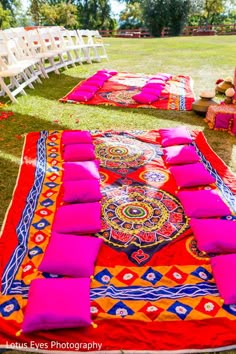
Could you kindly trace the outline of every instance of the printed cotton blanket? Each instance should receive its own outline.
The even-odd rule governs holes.
[[[102,232],[97,235],[105,240],[97,260],[94,277],[91,283],[91,311],[94,322],[98,325],[96,329],[92,327],[37,332],[17,337],[16,333],[20,330],[27,299],[30,282],[37,277],[56,277],[56,275],[38,272],[37,267],[41,261],[50,237],[51,228],[61,187],[62,171],[61,139],[62,131],[44,131],[37,133],[29,133],[26,137],[22,161],[15,191],[3,226],[0,255],[1,278],[0,319],[0,344],[1,348],[55,351],[98,351],[102,353],[141,352],[156,353],[164,350],[169,353],[181,350],[186,352],[202,350],[209,351],[218,348],[236,348],[236,305],[227,306],[222,303],[213,277],[208,257],[199,251],[181,204],[176,195],[177,186],[164,161],[158,130],[152,131],[92,132],[97,157],[100,161],[101,190],[103,195],[102,204]],[[216,178],[216,185],[209,188],[217,188],[229,206],[235,211],[236,180],[224,164],[209,147],[202,133],[192,132],[197,152],[208,170]],[[67,304],[62,302],[61,306],[65,308]]]
[[[60,102],[64,102],[85,104],[98,105],[102,104],[130,108],[151,108],[165,110],[179,110],[183,111],[192,109],[192,105],[194,98],[192,79],[188,76],[179,75],[177,76],[172,76],[172,78],[166,82],[165,86],[158,100],[150,104],[142,104],[135,102],[132,96],[139,94],[142,88],[153,75],[139,74],[121,72],[109,78],[103,85],[93,96],[93,97],[86,102],[80,102],[75,98],[78,91],[80,91],[80,86],[84,84],[87,80],[81,82],[70,91],[67,95],[60,99]]]

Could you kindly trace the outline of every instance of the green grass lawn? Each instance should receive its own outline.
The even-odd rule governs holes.
[[[62,97],[80,81],[86,78],[98,70],[104,68],[114,69],[118,71],[140,72],[153,74],[157,72],[168,72],[176,75],[180,74],[189,75],[194,79],[194,89],[196,96],[202,91],[208,89],[214,89],[216,79],[233,75],[236,64],[236,53],[235,36],[210,36],[208,37],[193,37],[149,39],[126,39],[110,38],[105,40],[110,61],[79,66],[63,71],[60,76],[51,74],[49,80],[44,80],[42,85],[36,83],[35,90],[27,89],[28,96],[18,96],[19,104],[9,104],[7,109],[14,111],[14,116],[8,120],[0,121],[0,225],[10,201],[19,167],[21,153],[24,139],[20,136],[26,133],[46,129],[155,129],[162,127],[170,127],[184,124],[193,129],[198,129],[204,131],[210,145],[227,164],[236,172],[236,138],[224,132],[217,132],[209,130],[202,118],[191,112],[162,111],[151,109],[126,109],[115,107],[96,106],[65,104],[59,103],[58,99]],[[230,351],[227,353],[236,353],[236,351]]]

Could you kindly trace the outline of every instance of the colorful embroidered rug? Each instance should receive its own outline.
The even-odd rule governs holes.
[[[183,111],[192,109],[192,104],[195,100],[192,85],[193,87],[192,80],[189,76],[173,76],[171,80],[167,81],[164,89],[161,93],[160,98],[156,101],[149,105],[139,104],[131,97],[141,92],[141,89],[153,75],[137,74],[122,72],[112,76],[109,80],[105,82],[102,88],[98,90],[94,96],[88,102],[78,102],[69,99],[69,95],[79,90],[80,85],[86,81],[80,82],[77,86],[72,89],[67,95],[60,99],[60,102],[64,102],[97,105],[102,104],[130,108],[151,108],[165,110],[179,110]]]
[[[158,131],[108,132],[93,131],[93,137],[97,158],[101,160],[102,214],[102,231],[99,235],[103,237],[104,243],[97,261],[94,278],[91,284],[91,311],[94,321],[98,326],[97,330],[91,327],[66,330],[45,331],[15,337],[21,326],[30,282],[37,277],[56,277],[47,273],[40,274],[37,270],[48,242],[62,179],[61,131],[43,131],[38,133],[31,133],[26,136],[22,162],[13,197],[3,228],[0,249],[1,285],[0,312],[0,348],[7,348],[52,351],[88,351],[106,353],[143,353],[156,353],[164,350],[169,353],[181,350],[185,352],[203,350],[208,351],[220,348],[236,348],[236,305],[227,306],[222,303],[210,267],[209,258],[199,251],[181,204],[176,197],[177,186],[163,161]],[[193,131],[197,151],[204,164],[217,181],[215,188],[219,189],[224,199],[235,213],[236,179],[224,164],[209,147],[202,133]]]

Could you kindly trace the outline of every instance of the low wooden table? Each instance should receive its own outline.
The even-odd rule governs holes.
[[[234,104],[222,104],[220,105],[213,105],[209,106],[205,120],[207,123],[210,129],[226,131],[233,135],[236,135],[236,105]]]

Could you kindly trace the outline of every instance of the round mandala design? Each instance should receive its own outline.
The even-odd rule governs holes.
[[[155,147],[151,146],[144,142],[138,141],[128,137],[120,136],[114,136],[106,139],[103,143],[103,139],[99,140],[96,145],[96,155],[100,162],[100,166],[118,169],[127,169],[134,168],[142,166],[152,160],[156,156],[156,152]]]
[[[130,89],[126,90],[122,89],[124,90],[117,90],[110,92],[101,92],[98,94],[107,100],[118,103],[118,104],[127,105],[136,105],[137,103],[132,97],[135,95],[140,93],[140,90],[138,89]]]
[[[139,245],[141,247],[150,246],[168,242],[180,235],[188,227],[188,223],[178,199],[165,191],[156,189],[149,186],[134,185],[128,186],[123,186],[119,188],[108,188],[103,191],[105,197],[105,201],[102,206],[103,210],[103,230],[102,234],[106,241],[120,247],[122,245],[126,247],[131,244]],[[172,222],[176,218],[178,222]]]

